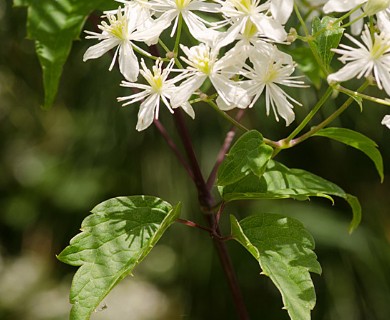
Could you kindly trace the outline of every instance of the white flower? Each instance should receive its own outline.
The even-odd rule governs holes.
[[[390,8],[381,11],[376,14],[378,26],[380,30],[387,33],[388,34],[390,34]]]
[[[355,21],[351,27],[352,34],[356,35],[360,34],[363,28],[363,19],[357,19],[365,13],[367,15],[372,15],[376,14],[378,21],[381,30],[383,30],[380,26],[384,24],[384,18],[389,23],[388,15],[386,18],[384,10],[389,12],[390,0],[330,0],[324,5],[323,10],[325,13],[334,12],[345,12],[353,9],[360,5],[365,3],[367,4],[363,7],[364,11],[360,8],[354,12],[350,16],[350,21]]]
[[[338,59],[347,65],[345,66],[335,73],[329,75],[327,79],[329,83],[346,81],[355,77],[360,78],[363,76],[366,77],[372,74],[376,81],[379,88],[385,90],[389,96],[390,94],[390,35],[383,32],[379,35],[375,33],[373,40],[368,27],[366,25],[361,37],[363,44],[358,41],[350,35],[346,34],[349,39],[359,47],[355,48],[342,44],[339,46],[344,49],[335,49],[332,51],[343,55]]]
[[[159,119],[160,99],[172,114],[173,112],[173,107],[169,101],[177,89],[174,84],[182,79],[180,75],[172,79],[168,79],[169,74],[172,70],[174,63],[174,59],[171,60],[166,68],[162,70],[163,61],[157,60],[151,71],[146,66],[142,58],[141,61],[142,69],[140,72],[143,77],[147,81],[148,85],[124,81],[123,80],[121,86],[132,88],[140,89],[144,90],[126,97],[118,97],[118,101],[127,101],[122,105],[124,106],[143,100],[138,115],[138,122],[136,128],[139,131],[143,130],[150,126],[154,119]],[[180,106],[193,118],[195,115],[190,103],[185,103]]]
[[[179,86],[178,91],[172,99],[172,105],[180,105],[187,101],[194,92],[199,89],[205,80],[209,78],[216,91],[225,104],[233,108],[235,107],[244,108],[249,104],[249,98],[245,90],[239,87],[237,83],[228,79],[237,73],[237,65],[242,64],[241,60],[237,58],[235,54],[227,54],[218,61],[218,48],[211,48],[202,42],[200,45],[189,48],[185,46],[181,45],[182,50],[186,54],[187,58],[181,57],[189,66],[187,68],[187,79]]]
[[[283,26],[283,22],[289,15],[290,5],[291,1],[287,0],[287,11],[276,9],[277,0],[270,1],[260,4],[260,0],[214,0],[222,5],[221,11],[225,17],[228,23],[232,24],[224,36],[223,45],[227,45],[236,39],[239,33],[243,33],[247,23],[249,20],[254,24],[261,35],[270,39],[281,42],[286,40],[287,34]],[[274,13],[277,17],[272,16]]]
[[[138,20],[134,17],[135,13],[130,11],[126,5],[124,11],[120,8],[118,8],[116,15],[107,12],[108,23],[104,21],[97,27],[103,32],[99,33],[86,31],[88,39],[97,39],[101,41],[99,43],[89,48],[84,54],[83,59],[85,61],[98,58],[113,48],[117,47],[109,69],[112,70],[119,52],[119,69],[126,79],[130,81],[136,81],[139,73],[139,67],[137,58],[133,51],[133,47],[147,55],[151,55],[131,42],[140,40],[134,36],[134,32],[137,27]],[[150,39],[156,37],[152,34],[150,34]]]
[[[246,65],[246,73],[243,74],[250,80],[243,82],[243,87],[247,88],[248,92],[253,98],[249,107],[253,106],[265,89],[265,95],[266,113],[269,115],[271,108],[277,121],[279,121],[278,114],[285,120],[287,127],[295,118],[291,101],[301,106],[301,104],[288,95],[280,86],[281,85],[292,87],[306,87],[302,81],[298,81],[296,76],[291,76],[295,69],[292,58],[286,54],[281,52],[274,46],[272,51],[266,52],[261,52],[254,48],[257,52],[250,55],[253,68]]]
[[[206,25],[210,25],[210,23],[196,15],[191,11],[197,11],[211,13],[219,13],[220,5],[216,3],[211,3],[204,0],[154,0],[149,2],[150,7],[157,13],[162,15],[154,21],[154,25],[150,29],[146,29],[141,33],[138,34],[139,37],[147,36],[150,32],[155,30],[160,33],[171,25],[172,21],[175,21],[171,33],[171,37],[175,34],[177,27],[180,14],[181,15],[189,30],[192,36],[199,41],[203,42],[212,43],[219,34],[219,32],[207,28]]]
[[[390,130],[390,115],[386,115],[383,119],[381,123],[382,125],[386,125]]]
[[[336,12],[345,12],[351,10],[359,5],[363,4],[364,3],[368,1],[366,0],[330,0],[324,5],[323,10],[325,13]]]

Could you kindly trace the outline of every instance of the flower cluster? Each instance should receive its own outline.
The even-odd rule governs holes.
[[[144,130],[158,117],[161,103],[171,112],[180,107],[194,119],[195,113],[190,100],[193,95],[200,94],[205,83],[211,84],[218,108],[223,111],[239,108],[251,108],[263,95],[267,116],[272,111],[277,122],[281,116],[288,126],[295,118],[293,108],[300,103],[284,91],[285,87],[303,88],[307,86],[294,74],[296,65],[290,55],[281,51],[278,47],[288,45],[291,38],[285,28],[294,9],[294,0],[128,0],[116,0],[121,3],[118,9],[104,13],[104,19],[98,27],[101,32],[87,32],[87,38],[100,40],[85,52],[84,61],[97,58],[115,48],[110,71],[118,60],[119,70],[126,79],[121,85],[132,90],[130,95],[118,98],[125,105],[141,102],[136,130]],[[341,82],[351,79],[372,76],[378,87],[390,95],[390,1],[377,0],[319,1],[324,12],[350,12],[349,18],[353,20],[352,29],[354,34],[361,34],[362,43],[346,33],[346,37],[357,47],[342,44],[334,52],[341,55],[340,60],[346,65],[336,72],[328,75],[328,83]],[[377,30],[373,32],[372,25],[362,27],[366,16],[374,16]],[[170,49],[161,39],[163,33],[173,38],[174,45]],[[145,61],[137,55],[156,60],[150,70]],[[182,36],[183,24],[192,38]],[[159,56],[161,49],[165,49],[165,56]],[[382,123],[390,125],[387,117]]]

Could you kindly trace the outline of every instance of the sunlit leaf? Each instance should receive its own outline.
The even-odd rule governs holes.
[[[310,320],[310,311],[315,307],[316,297],[313,284],[309,272],[321,273],[321,267],[314,252],[314,241],[312,237],[304,227],[298,220],[280,215],[274,214],[257,214],[248,217],[239,222],[231,215],[232,234],[235,239],[250,252],[259,263],[263,273],[271,279],[280,292],[282,296],[284,307],[292,320]]]
[[[335,184],[307,171],[299,169],[290,169],[278,162],[269,160],[265,173],[260,177],[250,174],[233,184],[219,188],[220,193],[224,201],[258,199],[277,199],[290,198],[300,200],[308,200],[311,196],[320,197],[324,197],[333,201],[332,196],[344,198],[351,206],[353,213],[353,218],[350,228],[351,231],[357,227],[361,219],[361,209],[357,198],[347,194],[344,190]]]
[[[235,182],[241,179],[250,173],[260,177],[263,173],[269,160],[270,160],[274,149],[264,143],[262,135],[257,130],[252,130],[241,136],[233,146],[223,163],[221,165],[218,172],[218,179],[217,184],[221,186],[227,185]]]
[[[139,264],[150,251],[168,227],[172,224],[179,214],[180,206],[173,207],[168,203],[158,198],[147,196],[115,197],[106,201],[95,207],[92,212],[83,222],[81,228],[82,232],[73,238],[68,246],[58,255],[58,259],[67,264],[80,267],[76,273],[73,280],[70,295],[72,306],[70,319],[75,320],[87,320],[102,300],[113,288],[118,282],[131,273],[135,266]]]

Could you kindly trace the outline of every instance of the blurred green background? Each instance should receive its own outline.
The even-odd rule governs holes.
[[[32,41],[26,39],[26,9],[13,8],[10,0],[0,1],[0,307],[0,320],[59,320],[68,318],[68,294],[73,273],[77,270],[58,262],[55,257],[78,231],[82,220],[95,205],[111,197],[123,195],[148,194],[158,196],[172,203],[183,202],[183,217],[203,223],[198,208],[196,190],[154,127],[140,133],[136,132],[137,106],[121,108],[115,97],[126,95],[126,91],[118,85],[122,79],[118,71],[108,72],[110,57],[82,63],[82,55],[91,43],[87,41],[76,41],[64,71],[58,97],[51,111],[43,111],[40,107],[43,95],[41,72]],[[323,276],[313,275],[318,297],[313,320],[386,320],[390,318],[390,131],[379,123],[388,110],[381,106],[365,104],[363,112],[355,105],[332,124],[360,131],[377,142],[384,158],[385,180],[382,185],[372,163],[360,152],[323,138],[313,138],[293,149],[281,153],[278,159],[289,166],[308,170],[338,184],[348,192],[359,197],[363,208],[363,220],[360,228],[350,236],[347,231],[351,213],[347,204],[338,198],[333,207],[329,201],[313,199],[309,202],[287,201],[270,201],[240,202],[227,206],[227,212],[241,217],[258,212],[273,212],[298,217],[312,233],[316,241],[316,252],[323,269]],[[147,259],[107,297],[91,319],[173,319],[236,319],[231,297],[210,238],[201,231],[181,225],[173,225]],[[237,243],[229,242],[228,246],[250,314],[252,319],[288,319],[278,292],[267,278],[259,275],[259,266]],[[187,121],[205,176],[210,170],[229,126],[216,113],[205,106],[196,106],[196,121]],[[258,108],[249,111],[244,119],[246,126],[258,129],[271,139],[283,138],[291,129],[265,116],[264,110]],[[306,107],[296,107],[297,119],[302,119],[318,97],[308,91],[301,97]],[[161,119],[168,131],[174,133],[171,115],[165,110],[161,114]],[[316,121],[334,109],[330,103]],[[338,106],[346,98],[340,95],[335,101]],[[226,234],[229,228],[226,215],[223,222]]]

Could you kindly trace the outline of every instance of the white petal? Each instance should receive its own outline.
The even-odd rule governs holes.
[[[277,21],[271,18],[266,16],[263,14],[259,14],[255,16],[257,17],[251,19],[251,20],[256,26],[261,34],[267,37],[276,41],[280,41],[281,42],[286,40],[287,34],[282,25]]]
[[[210,79],[212,83],[219,95],[224,101],[228,105],[232,105],[233,107],[244,108],[248,107],[250,100],[247,91],[242,88],[236,83],[220,75],[211,75]]]
[[[159,101],[159,96],[155,94],[149,97],[141,104],[140,109],[138,115],[138,121],[136,126],[136,130],[141,131],[145,129],[151,125],[154,119],[155,115],[155,110]]]
[[[359,9],[357,10],[351,14],[350,19],[350,21],[354,21],[355,20],[357,21],[355,22],[351,25],[351,33],[354,35],[358,35],[362,32],[363,28],[364,21],[362,18],[357,20],[356,20],[358,18],[363,14],[363,10]]]
[[[195,14],[189,11],[187,11],[182,13],[184,21],[188,27],[191,34],[194,38],[201,42],[203,42],[211,46],[215,41],[220,34],[220,32],[210,29],[206,28],[204,24],[199,20]]]
[[[327,78],[328,83],[337,82],[341,82],[352,79],[353,78],[358,75],[358,73],[362,71],[362,70],[366,66],[362,65],[362,61],[361,62],[360,60],[349,63],[335,73],[330,74]]]
[[[381,123],[382,125],[386,125],[390,130],[390,115],[386,115],[383,119]]]
[[[324,5],[323,10],[325,13],[336,12],[346,12],[367,1],[368,0],[330,0]]]
[[[206,75],[200,75],[196,74],[191,77],[182,83],[180,85],[177,89],[176,93],[171,99],[171,104],[173,108],[179,107],[180,106],[187,102],[188,100],[191,96],[203,83],[207,77]]]
[[[126,79],[133,82],[137,80],[139,72],[139,66],[137,58],[131,46],[130,42],[126,41],[121,46],[119,52],[119,67],[122,74]]]
[[[180,106],[193,120],[195,117],[195,113],[193,108],[189,102],[187,102],[183,104]]]
[[[293,6],[294,2],[293,0],[271,0],[270,10],[271,10],[272,15],[276,20],[282,24],[285,24],[289,18],[293,10]]]
[[[97,44],[88,48],[86,52],[84,53],[83,60],[84,62],[90,59],[95,59],[101,57],[102,55],[110,50],[119,44],[120,42],[118,39],[114,38],[109,38],[104,40],[103,40]]]

